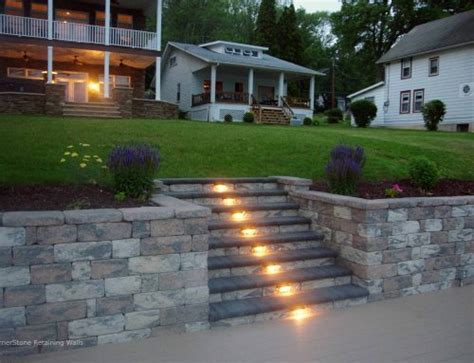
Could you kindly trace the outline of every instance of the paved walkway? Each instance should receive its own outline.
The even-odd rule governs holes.
[[[342,310],[325,311],[315,318],[303,321],[276,321],[189,334],[168,334],[147,340],[118,345],[109,345],[54,354],[25,357],[15,362],[69,362],[111,362],[115,363],[150,362],[207,362],[329,362],[374,363],[397,362],[474,362],[474,285],[432,293],[373,303]]]

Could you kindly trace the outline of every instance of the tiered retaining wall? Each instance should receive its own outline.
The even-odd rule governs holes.
[[[435,198],[412,198],[377,200],[367,200],[311,191],[296,191],[291,193],[295,201],[299,203],[305,216],[313,218],[313,228],[322,228],[326,235],[326,245],[340,253],[339,262],[352,269],[356,277],[353,282],[368,289],[371,295],[370,301],[432,291],[474,282],[474,196]]]
[[[163,197],[157,199],[161,206],[144,208],[38,212],[11,212],[0,215],[0,324],[0,354],[35,353],[144,338],[168,327],[185,331],[208,328],[209,296],[207,270],[209,209]],[[20,347],[10,347],[15,343],[19,343]]]

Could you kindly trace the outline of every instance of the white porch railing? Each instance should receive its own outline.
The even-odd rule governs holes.
[[[57,21],[53,21],[53,40],[91,44],[106,45],[106,35],[105,27],[103,26]],[[48,20],[0,14],[0,34],[43,39],[48,39]],[[158,50],[157,38],[157,34],[152,32],[120,28],[115,28],[111,27],[110,32],[109,45],[112,46],[153,50]]]

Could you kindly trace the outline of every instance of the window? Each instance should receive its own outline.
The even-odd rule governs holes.
[[[258,51],[252,51],[252,56],[254,57],[258,57],[259,54]]]
[[[429,58],[429,76],[437,76],[439,73],[439,57]]]
[[[181,85],[179,82],[177,85],[177,93],[176,98],[178,103],[180,102],[181,96]]]
[[[243,53],[244,56],[251,56],[252,54],[253,53],[249,50],[244,50]]]
[[[130,88],[131,86],[131,78],[132,77],[128,76],[110,75],[109,80],[109,87],[110,91],[114,88]],[[100,74],[99,78],[100,90],[100,94],[104,94],[104,76]]]
[[[62,9],[57,9],[55,14],[56,16],[56,20],[64,22],[69,22],[87,24],[89,23],[89,15],[87,12]]]
[[[48,13],[47,5],[45,4],[33,2],[31,5],[31,18],[47,19]]]
[[[400,94],[400,114],[406,114],[410,113],[411,93],[410,91],[402,91]]]
[[[177,60],[176,56],[174,56],[170,58],[169,63],[170,68],[171,68],[177,65]]]
[[[401,79],[404,79],[411,78],[412,66],[412,58],[406,58],[401,60]]]
[[[5,3],[5,14],[9,15],[24,16],[24,12],[23,1],[21,0],[6,0]]]
[[[210,91],[210,82],[209,80],[205,80],[203,83],[203,89],[205,93],[209,93]],[[223,90],[223,84],[221,81],[217,81],[219,82],[216,82],[216,92],[222,92]]]
[[[117,17],[117,27],[122,28],[132,29],[133,27],[133,17],[132,15],[124,14],[118,14]]]
[[[418,90],[414,90],[413,95],[413,112],[421,112],[422,107],[424,103],[424,89],[420,89]]]
[[[37,80],[44,80],[43,70],[34,69],[20,68],[9,68],[8,67],[7,72],[8,77],[13,78],[19,78]]]
[[[227,47],[225,49],[225,53],[229,54],[233,54],[233,48]]]
[[[235,84],[235,92],[238,93],[243,93],[244,91],[244,87],[243,83],[239,82],[238,82],[236,83]]]

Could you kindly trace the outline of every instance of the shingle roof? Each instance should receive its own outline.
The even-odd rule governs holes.
[[[308,75],[319,75],[323,76],[326,74],[277,58],[264,53],[262,58],[238,56],[222,53],[218,53],[197,45],[173,42],[169,42],[169,45],[177,48],[207,62],[247,67],[289,72]]]
[[[384,63],[403,58],[440,49],[463,45],[464,44],[474,43],[474,10],[471,10],[438,20],[423,24],[415,27],[408,33],[404,36],[386,53],[376,63]]]

